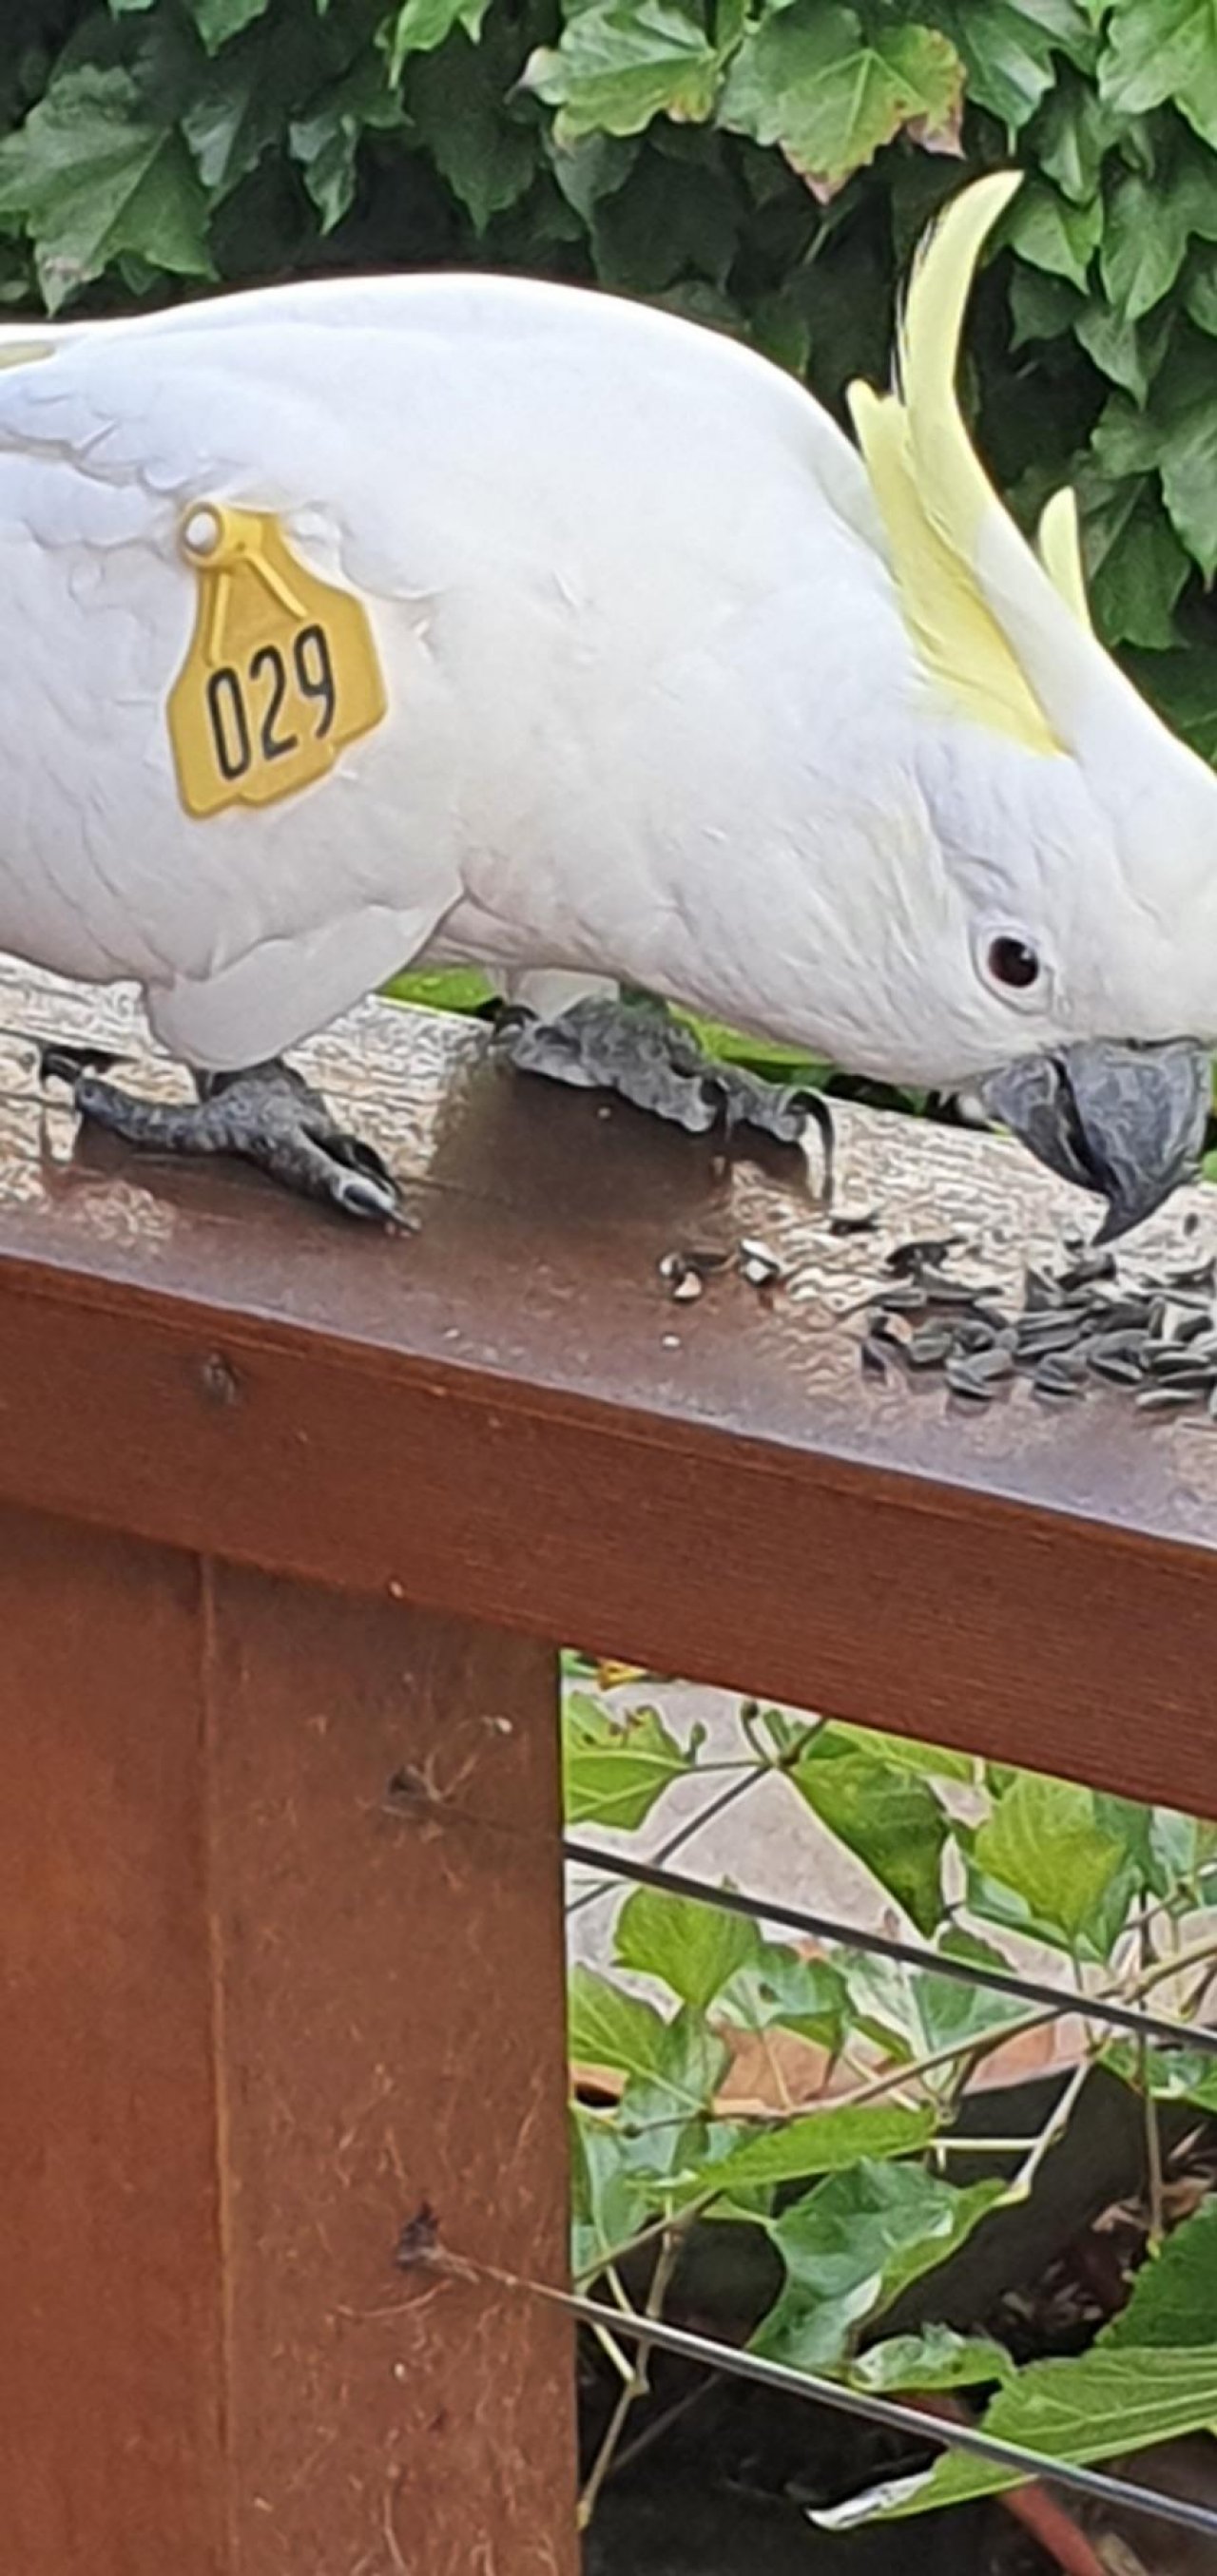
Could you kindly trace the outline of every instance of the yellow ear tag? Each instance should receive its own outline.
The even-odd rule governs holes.
[[[167,717],[182,803],[190,814],[204,818],[235,804],[263,805],[288,796],[329,774],[343,747],[377,727],[387,712],[387,696],[370,624],[361,600],[321,579],[295,556],[275,515],[202,503],[191,508],[179,533],[182,556],[198,575],[198,609],[189,652],[168,700]]]

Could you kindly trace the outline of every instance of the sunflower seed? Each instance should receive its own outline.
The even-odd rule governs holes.
[[[1112,1279],[1116,1276],[1116,1258],[1114,1252],[1104,1249],[1086,1253],[1059,1277],[1057,1285],[1065,1295],[1069,1296],[1100,1281]]]
[[[990,1350],[994,1347],[996,1338],[994,1328],[985,1318],[969,1314],[961,1317],[954,1328],[956,1349],[965,1354]]]
[[[954,1352],[947,1361],[946,1374],[953,1384],[957,1378],[985,1385],[996,1385],[1014,1375],[1013,1361],[1009,1353],[990,1347],[973,1353]]]
[[[1095,1349],[1089,1353],[1089,1366],[1095,1375],[1116,1384],[1138,1385],[1142,1381],[1143,1372],[1137,1358],[1103,1354]]]
[[[904,1355],[909,1365],[916,1369],[926,1369],[939,1366],[949,1358],[954,1347],[954,1338],[949,1329],[932,1326],[927,1326],[914,1333],[905,1346]]]
[[[1052,1355],[1042,1361],[1034,1373],[1033,1386],[1036,1393],[1081,1394],[1083,1387],[1085,1362],[1065,1355]]]
[[[1146,1410],[1163,1410],[1193,1403],[1196,1399],[1196,1389],[1174,1385],[1155,1385],[1137,1393],[1133,1400],[1136,1408]]]
[[[1050,1317],[1023,1317],[1016,1326],[1016,1347],[1020,1357],[1032,1359],[1054,1352],[1070,1350],[1081,1338],[1081,1326],[1077,1317],[1060,1312]]]
[[[911,1239],[892,1248],[885,1257],[884,1268],[895,1278],[906,1278],[929,1264],[939,1267],[964,1240],[960,1235],[941,1238]]]
[[[996,1387],[988,1381],[973,1375],[968,1362],[951,1359],[946,1364],[946,1380],[952,1394],[974,1403],[990,1403],[996,1392]]]
[[[1062,1301],[1057,1283],[1035,1269],[1029,1267],[1024,1270],[1024,1311],[1028,1313],[1042,1312],[1058,1307]]]

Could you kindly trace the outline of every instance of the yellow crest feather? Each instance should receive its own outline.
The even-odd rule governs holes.
[[[48,342],[18,342],[10,345],[0,341],[0,369],[12,368],[46,358],[54,354],[53,344]]]
[[[923,667],[957,708],[978,723],[1045,754],[1060,752],[1061,742],[980,585],[976,550],[985,519],[1002,508],[968,438],[954,389],[966,299],[984,240],[1022,181],[1019,174],[1001,173],[981,180],[954,199],[917,258],[899,336],[897,391],[883,398],[862,382],[849,388],[851,414],[889,542],[902,614]]]
[[[1087,632],[1093,632],[1085,581],[1076,496],[1068,486],[1054,494],[1044,508],[1038,524],[1036,542],[1039,558],[1058,593]]]

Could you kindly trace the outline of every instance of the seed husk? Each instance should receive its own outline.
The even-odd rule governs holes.
[[[1014,1375],[1014,1364],[1010,1354],[993,1346],[969,1353],[956,1350],[947,1361],[948,1378],[954,1370],[957,1376],[982,1385],[997,1385]]]
[[[906,1278],[929,1265],[940,1267],[963,1242],[962,1236],[954,1235],[940,1238],[914,1238],[892,1248],[885,1257],[884,1267],[894,1278]]]
[[[1101,1281],[1113,1279],[1116,1274],[1116,1258],[1113,1251],[1104,1249],[1088,1252],[1076,1261],[1060,1276],[1057,1285],[1067,1297]]]
[[[913,1334],[905,1347],[904,1355],[909,1365],[915,1369],[928,1369],[942,1365],[949,1357],[954,1347],[954,1337],[949,1329],[935,1326],[926,1326]]]
[[[1144,1373],[1138,1360],[1134,1357],[1115,1354],[1104,1354],[1096,1349],[1088,1353],[1089,1365],[1095,1375],[1114,1384],[1138,1385],[1143,1381]]]
[[[963,1239],[920,1238],[885,1255],[889,1280],[869,1299],[865,1341],[893,1344],[911,1371],[942,1371],[951,1394],[978,1405],[989,1401],[1016,1372],[1029,1379],[1034,1396],[1048,1404],[1075,1401],[1097,1383],[1131,1390],[1140,1409],[1170,1411],[1200,1406],[1217,1422],[1217,1257],[1156,1275],[1121,1279],[1115,1253],[1087,1249],[1079,1237],[1065,1243],[1068,1258],[1057,1275],[1029,1266],[1024,1269],[1021,1304],[1012,1312],[992,1282],[962,1279],[945,1266]]]

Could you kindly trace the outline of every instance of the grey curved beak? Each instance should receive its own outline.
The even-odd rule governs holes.
[[[985,1112],[1011,1129],[1038,1159],[1060,1176],[1107,1199],[1107,1212],[1096,1241],[1108,1243],[1149,1217],[1198,1166],[1211,1099],[1210,1052],[1190,1039],[1143,1046],[1096,1040],[1016,1060],[986,1078],[976,1087]]]

